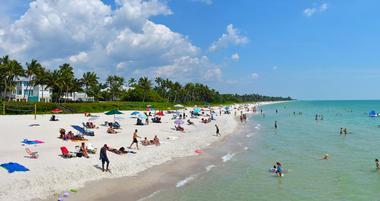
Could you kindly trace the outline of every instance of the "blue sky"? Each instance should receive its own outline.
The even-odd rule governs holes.
[[[38,0],[34,2],[25,0],[5,0],[5,6],[1,8],[0,24],[0,54],[8,54],[15,58],[25,61],[35,58],[41,61],[49,68],[55,68],[64,62],[70,62],[76,69],[78,75],[89,70],[98,72],[101,78],[108,74],[118,74],[127,78],[145,75],[152,77],[159,76],[171,78],[182,82],[191,81],[203,82],[222,92],[233,93],[252,93],[256,92],[268,95],[291,96],[298,99],[379,99],[380,95],[375,92],[380,75],[379,60],[380,49],[379,45],[380,27],[378,7],[380,2],[375,0],[358,1],[333,0],[328,1],[298,0],[280,1],[276,0],[260,1],[236,0],[172,0],[168,1],[152,0],[145,1],[141,0],[59,0],[54,3],[47,0]]]

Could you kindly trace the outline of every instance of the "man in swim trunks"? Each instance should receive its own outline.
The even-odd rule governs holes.
[[[136,144],[137,150],[139,150],[138,146],[138,142],[137,138],[141,138],[141,137],[137,135],[138,130],[136,128],[135,131],[133,135],[133,140],[130,146],[129,145],[130,150],[133,144]]]
[[[105,145],[101,148],[100,153],[100,159],[102,162],[102,169],[103,173],[105,171],[104,168],[104,164],[107,163],[106,167],[106,171],[109,171],[109,163],[110,163],[108,158],[107,156],[107,152],[108,148],[107,144],[103,144]]]

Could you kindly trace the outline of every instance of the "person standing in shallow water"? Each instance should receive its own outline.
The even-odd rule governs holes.
[[[276,130],[278,126],[277,125],[277,121],[275,121],[274,126]]]
[[[378,159],[375,159],[375,161],[376,169],[379,170],[380,168],[380,164]]]

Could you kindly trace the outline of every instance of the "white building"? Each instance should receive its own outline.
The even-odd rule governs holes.
[[[31,87],[29,78],[23,77],[18,77],[20,78],[15,78],[14,83],[15,81],[15,89],[7,94],[8,95],[6,96],[11,98],[11,100],[18,101],[43,102],[50,102],[51,100],[52,91],[50,88],[46,88],[46,85],[40,85],[32,86]]]
[[[74,92],[69,92],[67,95],[66,92],[62,98],[70,101],[79,101],[88,102],[92,102],[94,101],[94,97],[88,97],[86,93]]]

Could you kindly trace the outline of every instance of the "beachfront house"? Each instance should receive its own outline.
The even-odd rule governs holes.
[[[81,92],[70,92],[66,94],[65,92],[64,97],[63,95],[62,99],[74,102],[92,102],[94,101],[94,97],[90,97],[86,95],[88,94]]]
[[[10,100],[17,101],[38,102],[50,102],[51,100],[52,91],[51,88],[46,87],[46,85],[40,85],[32,86],[29,78],[23,77],[18,77],[14,79],[14,89],[8,92],[7,91],[6,97],[10,99]]]

